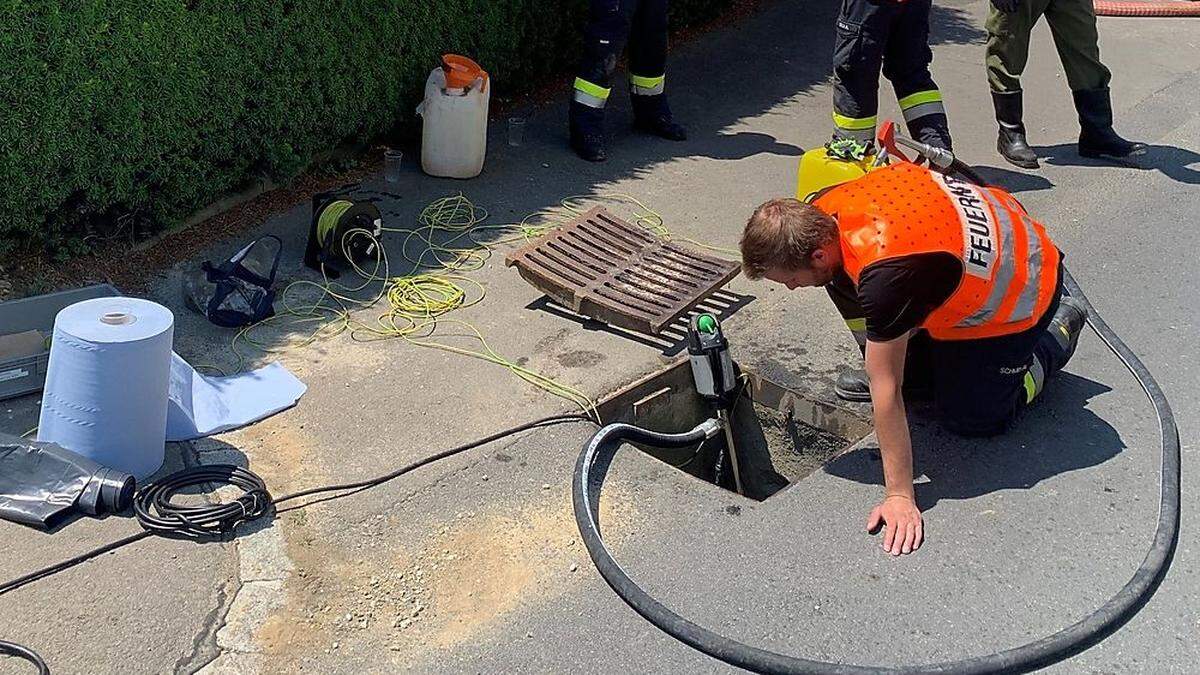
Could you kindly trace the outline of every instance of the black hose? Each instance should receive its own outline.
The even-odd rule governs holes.
[[[1180,443],[1174,417],[1164,393],[1148,369],[1101,318],[1065,267],[1063,283],[1068,293],[1088,310],[1088,324],[1135,378],[1153,405],[1160,427],[1162,453],[1159,515],[1150,550],[1130,580],[1106,603],[1077,622],[1044,638],[1005,651],[949,662],[894,668],[850,665],[812,660],[753,647],[700,626],[661,604],[633,581],[613,558],[602,540],[599,524],[599,500],[602,483],[621,441],[630,440],[643,443],[677,445],[693,442],[704,433],[700,427],[686,434],[662,435],[620,423],[603,427],[587,442],[576,466],[573,482],[574,515],[585,546],[602,577],[624,601],[647,620],[685,644],[726,663],[752,671],[767,673],[800,673],[854,675],[881,673],[948,673],[963,674],[1028,672],[1064,660],[1089,648],[1114,632],[1139,610],[1159,586],[1171,562],[1178,539],[1180,515]]]
[[[31,663],[37,668],[39,675],[50,675],[49,668],[43,659],[35,652],[28,648],[18,644],[2,640],[0,640],[0,655],[10,656],[23,659]]]
[[[153,535],[190,538],[201,541],[219,538],[231,532],[240,523],[269,515],[277,505],[307,496],[326,494],[322,498],[288,507],[282,511],[307,507],[318,502],[343,498],[388,482],[418,468],[519,432],[566,422],[593,421],[583,414],[561,414],[534,420],[434,454],[377,477],[347,483],[311,488],[273,499],[262,479],[250,470],[231,465],[204,465],[185,469],[165,477],[139,490],[134,499],[134,512],[144,530],[0,584],[0,596],[99,556]],[[239,487],[243,493],[236,499],[225,503],[190,506],[173,503],[173,497],[195,486],[209,486],[218,484]],[[49,675],[48,667],[36,652],[21,645],[0,640],[0,655],[10,655],[25,659],[38,666],[40,675]]]
[[[977,185],[983,186],[988,184],[985,180],[974,168],[958,159],[954,158],[950,165],[949,170],[957,172],[961,174]]]
[[[263,480],[250,470],[232,465],[204,465],[185,469],[170,475],[138,491],[134,500],[135,515],[144,529],[157,535],[202,538],[219,537],[230,532],[241,522],[256,519],[266,514],[272,505],[272,499]],[[242,494],[234,500],[217,504],[183,505],[174,503],[173,498],[191,488],[218,484],[235,486],[242,490]]]

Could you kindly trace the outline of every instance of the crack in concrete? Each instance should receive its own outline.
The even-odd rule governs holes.
[[[217,604],[206,614],[203,624],[193,639],[191,652],[177,660],[174,667],[174,672],[192,674],[200,670],[221,656],[223,650],[217,645],[216,638],[217,633],[225,624],[228,610],[241,585],[237,578],[230,580],[218,588]]]

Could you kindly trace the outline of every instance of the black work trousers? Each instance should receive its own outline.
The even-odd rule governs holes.
[[[584,54],[577,73],[578,78],[605,90],[611,89],[611,77],[619,58],[627,43],[629,47],[629,73],[633,76],[656,78],[664,75],[667,49],[668,21],[668,0],[591,0],[588,23],[585,32]]]
[[[904,380],[905,392],[931,393],[938,417],[945,428],[953,433],[973,437],[997,435],[1007,430],[1021,410],[1039,394],[1046,377],[1061,369],[1070,357],[1048,328],[1058,309],[1062,288],[1062,273],[1060,267],[1057,294],[1038,324],[1020,333],[991,338],[964,340],[935,340],[922,330],[910,338],[906,358]],[[826,288],[843,318],[851,325],[864,316],[858,301],[831,285]]]
[[[881,72],[891,83],[902,108],[911,133],[915,136],[914,123],[946,123],[940,94],[929,69],[933,56],[928,44],[931,0],[843,0],[837,23],[833,60],[835,131],[841,136],[869,140],[873,137],[878,107],[879,76]],[[920,119],[936,114],[937,119]]]

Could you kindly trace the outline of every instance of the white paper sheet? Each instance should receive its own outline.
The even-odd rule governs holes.
[[[265,418],[295,405],[307,387],[278,362],[258,369],[226,377],[211,377],[200,374],[178,355],[172,354],[166,436],[168,441],[183,441],[202,437],[241,427]]]

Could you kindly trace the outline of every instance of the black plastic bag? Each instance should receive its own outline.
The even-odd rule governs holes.
[[[184,280],[184,294],[187,305],[205,316],[215,325],[233,328],[255,324],[273,315],[274,283],[282,251],[281,239],[273,235],[267,235],[243,247],[227,261],[217,266],[206,260],[199,270],[188,273]]]

